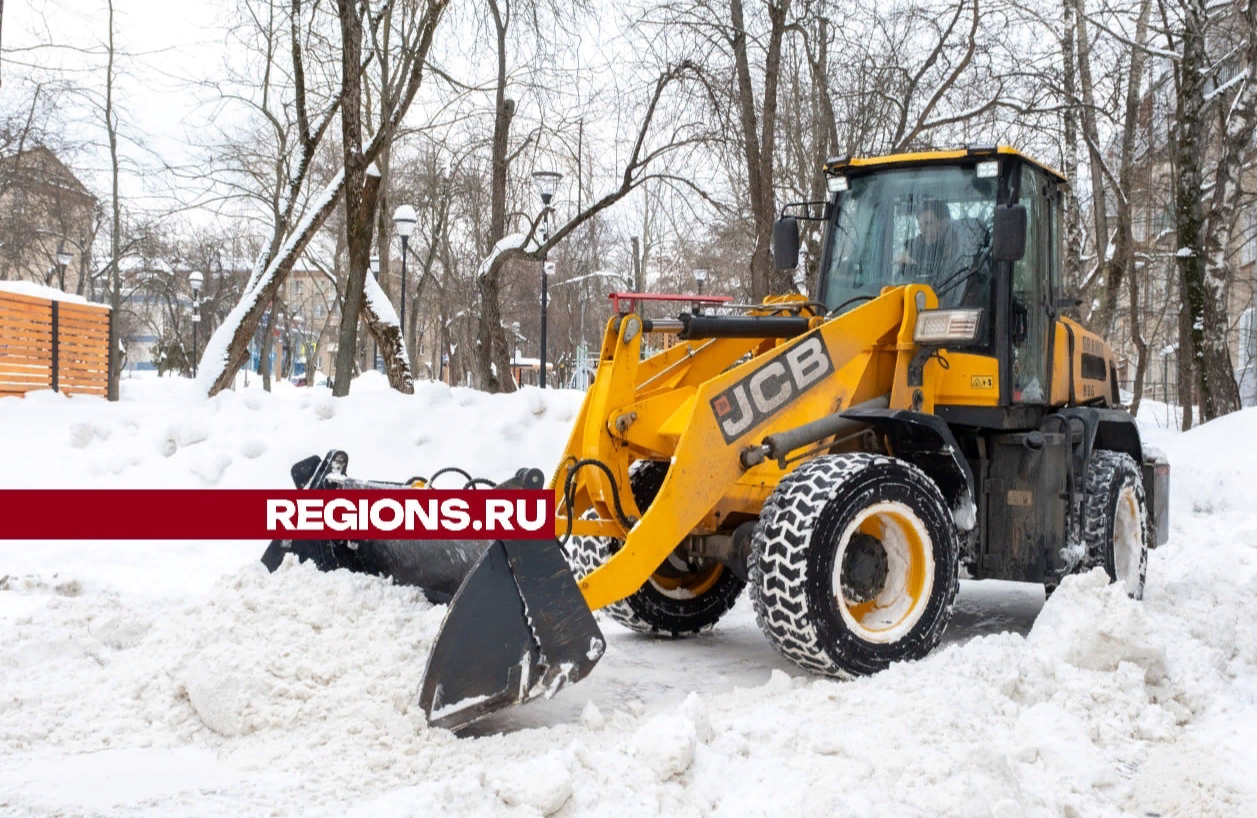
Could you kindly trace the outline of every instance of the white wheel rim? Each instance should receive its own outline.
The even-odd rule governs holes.
[[[932,594],[935,568],[932,541],[922,520],[906,505],[896,502],[881,502],[863,509],[843,532],[835,557],[831,585],[841,616],[848,629],[865,641],[879,643],[893,643],[904,637],[922,617]],[[841,574],[847,546],[858,531],[878,538],[886,554],[887,576],[882,588],[872,600],[862,603],[845,598]]]
[[[1141,557],[1143,549],[1143,528],[1140,523],[1140,512],[1135,489],[1126,485],[1119,493],[1115,514],[1113,533],[1113,550],[1115,579],[1123,584],[1128,594],[1135,595],[1139,590]]]

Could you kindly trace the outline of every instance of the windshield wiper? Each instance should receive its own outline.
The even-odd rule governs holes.
[[[941,299],[943,295],[949,292],[981,272],[983,265],[988,261],[990,254],[990,245],[982,248],[971,263],[945,278],[935,291],[936,295]]]

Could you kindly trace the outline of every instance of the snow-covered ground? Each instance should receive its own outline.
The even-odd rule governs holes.
[[[498,715],[469,738],[426,728],[414,700],[425,657],[444,613],[414,592],[368,577],[291,567],[269,576],[257,561],[263,542],[0,543],[0,815],[576,816],[709,815],[862,816],[1257,816],[1257,409],[1181,434],[1147,424],[1146,437],[1169,454],[1174,470],[1171,541],[1151,555],[1146,601],[1133,603],[1095,574],[1070,579],[1046,604],[1037,586],[966,582],[945,645],[926,660],[844,684],[802,675],[771,652],[744,601],[711,635],[690,641],[651,641],[606,624],[610,651],[589,679],[554,698]],[[280,384],[275,395],[253,389],[197,400],[186,382],[156,379],[127,382],[120,403],[45,393],[0,400],[0,487],[285,487],[291,462],[334,447],[350,451],[350,474],[398,479],[454,464],[500,479],[524,464],[552,468],[581,396],[559,391],[494,396],[422,383],[413,397],[390,393],[375,379],[359,380],[348,399]]]

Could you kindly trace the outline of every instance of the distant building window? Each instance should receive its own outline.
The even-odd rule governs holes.
[[[321,305],[316,305],[314,312],[316,319],[323,319],[326,315],[326,308]]]
[[[1239,361],[1241,369],[1257,366],[1257,307],[1250,307],[1241,314],[1239,324]]]
[[[294,291],[296,296],[299,297],[303,295],[303,282],[300,280],[296,280],[294,283]]]

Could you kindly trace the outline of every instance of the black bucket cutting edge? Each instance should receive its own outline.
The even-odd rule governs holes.
[[[538,697],[552,697],[557,691],[584,678],[602,657],[606,642],[573,577],[556,539],[533,541],[496,541],[486,550],[452,599],[440,632],[430,653],[418,698],[431,726],[454,729],[501,710]]]

